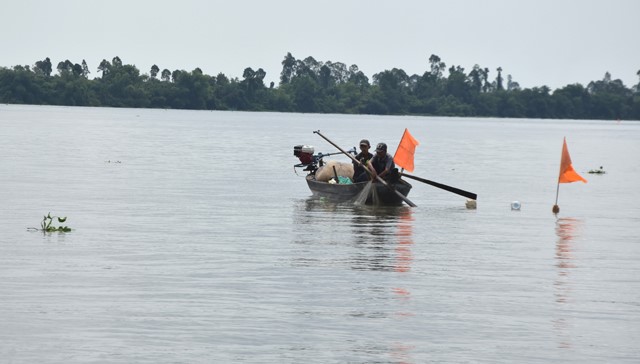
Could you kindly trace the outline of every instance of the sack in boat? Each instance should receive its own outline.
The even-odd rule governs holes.
[[[334,172],[333,167],[335,166],[336,171],[339,177],[347,177],[352,179],[354,171],[352,163],[348,163],[335,161],[328,161],[325,165],[319,168],[316,172],[316,180],[326,182],[334,177]]]

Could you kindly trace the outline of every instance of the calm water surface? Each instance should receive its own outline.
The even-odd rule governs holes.
[[[638,363],[640,354],[640,122],[433,118],[77,108],[0,105],[0,363],[427,363]],[[318,130],[346,149],[362,138],[387,142],[393,152],[406,126],[421,143],[416,156],[416,175],[479,194],[478,210],[466,210],[464,198],[415,181],[409,198],[419,207],[377,208],[337,204],[312,197],[301,174],[294,174],[293,145],[312,144],[319,153],[335,152],[332,146],[311,132]],[[576,169],[590,182],[560,185],[560,215],[552,215],[560,155],[564,135]],[[47,234],[31,231],[47,213],[68,217],[71,234]],[[603,165],[606,175],[591,175],[586,172]],[[517,199],[523,207],[513,212],[509,204]]]

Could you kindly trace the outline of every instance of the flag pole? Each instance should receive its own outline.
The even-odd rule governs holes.
[[[555,214],[559,213],[559,206],[557,205],[558,201],[559,190],[559,186],[560,184],[558,180],[557,187],[556,198],[555,203],[552,209],[552,212]]]
[[[558,198],[559,194],[560,176],[562,173],[562,158],[561,156],[561,161],[559,169],[559,174],[557,184],[556,197],[554,206],[552,207],[552,211],[554,214],[558,214],[559,213]],[[566,143],[566,136],[565,139],[563,141],[563,149],[564,147],[564,143]]]
[[[561,162],[559,168],[559,174],[557,184],[556,197],[554,206],[552,207],[552,211],[554,214],[558,214],[559,212],[558,199],[559,193],[560,177],[562,173],[563,165],[563,159],[564,155],[561,155]],[[566,144],[566,137],[564,137],[563,140],[563,153],[564,151],[564,147]]]

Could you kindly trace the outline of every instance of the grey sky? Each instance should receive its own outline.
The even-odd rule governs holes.
[[[369,77],[385,69],[401,68],[408,74],[423,74],[428,68],[428,57],[436,53],[448,66],[461,65],[468,73],[475,64],[491,69],[490,78],[496,78],[496,67],[502,67],[504,75],[510,74],[523,87],[547,86],[554,88],[601,79],[607,71],[630,87],[638,83],[637,73],[640,68],[639,16],[640,0],[526,0],[456,0],[452,1],[408,0],[383,1],[339,0],[312,1],[294,0],[249,1],[245,0],[158,0],[154,1],[114,0],[100,2],[83,0],[0,0],[3,15],[0,24],[0,66],[30,65],[49,56],[54,64],[68,59],[74,63],[88,62],[92,77],[98,76],[97,67],[101,60],[119,56],[125,64],[134,64],[145,74],[154,63],[162,69],[191,71],[198,66],[209,75],[223,73],[230,77],[241,77],[245,67],[262,68],[267,72],[266,82],[278,82],[282,61],[288,51],[299,60],[311,55],[317,60],[355,64]]]

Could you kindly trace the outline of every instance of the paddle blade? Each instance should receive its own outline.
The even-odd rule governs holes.
[[[416,180],[447,191],[466,197],[473,200],[477,200],[477,194],[446,185],[419,177],[402,173],[399,175]]]

